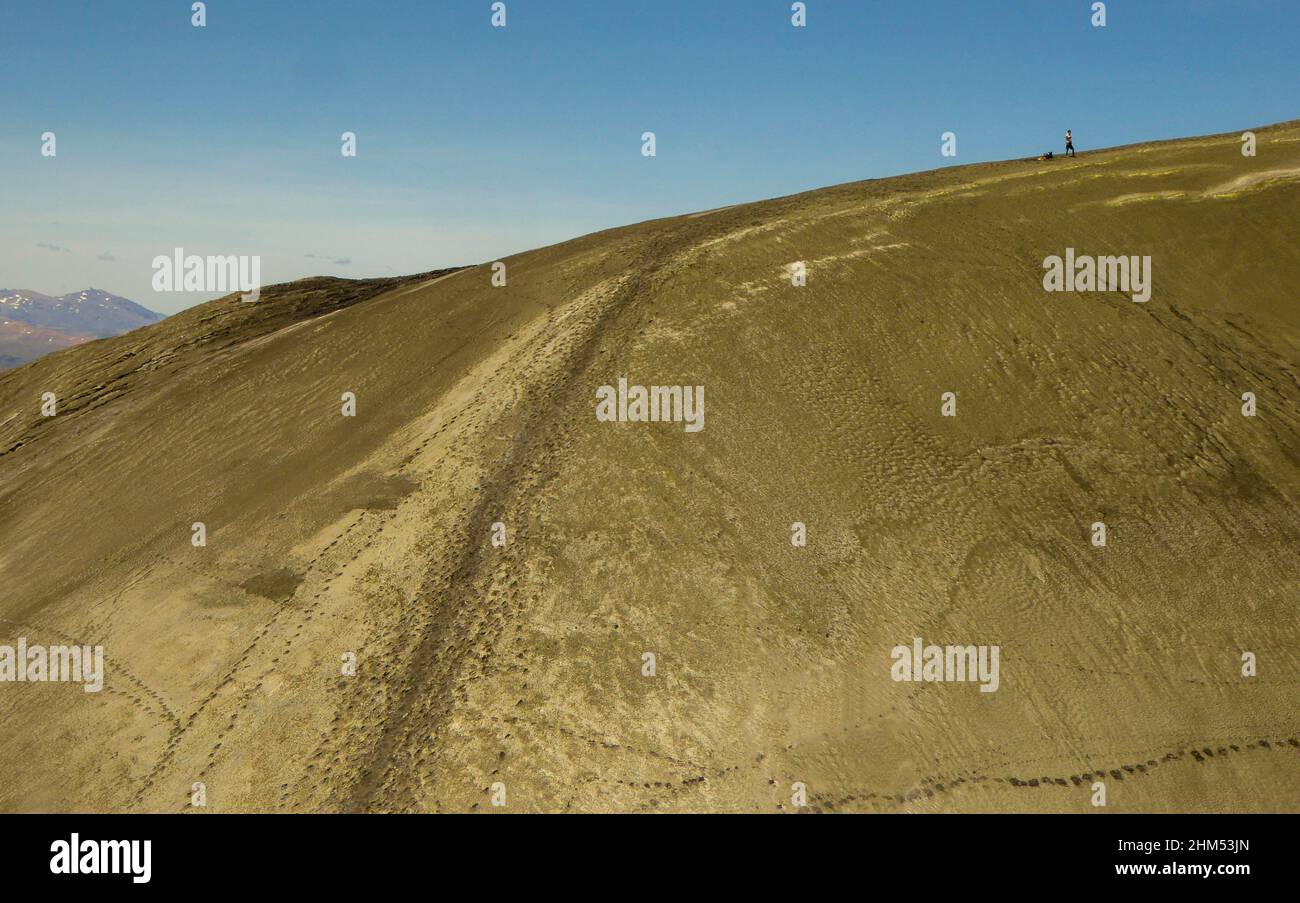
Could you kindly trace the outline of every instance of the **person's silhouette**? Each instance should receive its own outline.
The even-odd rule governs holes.
[[[1066,147],[1066,154],[1072,156],[1077,156],[1072,141],[1072,132],[1068,128],[1065,135]]]

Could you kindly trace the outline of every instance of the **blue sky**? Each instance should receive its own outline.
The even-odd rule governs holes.
[[[151,260],[179,245],[192,254],[260,254],[266,284],[307,275],[375,276],[485,261],[599,229],[854,180],[1056,150],[1070,127],[1080,149],[1246,128],[1300,116],[1300,4],[1292,0],[1110,0],[1105,28],[1091,27],[1091,0],[807,0],[807,28],[791,27],[790,0],[507,0],[508,26],[491,28],[489,0],[208,0],[206,28],[191,27],[190,0],[5,0],[0,12],[10,54],[0,84],[0,286],[61,293],[94,285],[168,313],[212,296],[153,293]],[[950,130],[959,138],[956,160],[940,157],[940,135]],[[657,157],[642,157],[640,135],[649,129],[657,135]],[[357,133],[358,157],[339,154],[343,131]],[[57,135],[57,157],[39,155],[44,131]]]

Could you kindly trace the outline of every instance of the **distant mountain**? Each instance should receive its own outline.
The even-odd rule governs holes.
[[[164,317],[128,299],[94,288],[90,288],[56,297],[25,289],[0,289],[0,370],[16,366],[53,351],[95,339],[118,335],[159,320]]]
[[[32,291],[0,289],[0,318],[101,338],[119,334],[162,319],[162,315],[155,313],[128,299],[94,288],[55,297]]]

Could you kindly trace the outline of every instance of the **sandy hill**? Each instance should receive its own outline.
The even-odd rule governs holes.
[[[1297,710],[1300,460],[1300,123],[1258,129],[1258,156],[1244,157],[1236,134],[1114,149],[1064,159],[976,165],[860,183],[602,232],[506,259],[508,285],[494,288],[490,265],[386,281],[309,280],[266,290],[257,305],[230,296],[122,336],[58,352],[0,377],[0,644],[103,644],[108,673],[102,693],[60,683],[0,683],[0,810],[186,810],[200,781],[210,810],[487,810],[499,782],[510,810],[789,810],[795,782],[817,811],[1092,810],[1092,783],[1106,782],[1108,810],[1300,810],[1300,714]],[[1070,247],[1080,255],[1150,255],[1153,289],[1145,305],[1122,293],[1045,293],[1043,260]],[[893,681],[891,650],[912,641],[999,646],[1000,684]],[[705,387],[704,425],[598,421],[597,391],[623,377],[632,385]],[[58,415],[41,417],[42,392],[58,396]],[[956,417],[941,415],[944,392],[956,393]],[[806,524],[807,546],[792,545],[793,523]],[[1107,525],[1106,546],[1092,545],[1094,521]],[[194,522],[206,525],[206,547],[191,544]],[[356,393],[356,417],[340,413],[346,392]]]

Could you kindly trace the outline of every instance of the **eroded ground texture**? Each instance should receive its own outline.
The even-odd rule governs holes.
[[[63,683],[0,683],[0,809],[190,811],[195,782],[204,784],[208,811],[492,811],[490,787],[504,784],[508,811],[789,811],[798,781],[811,811],[1092,810],[1093,783],[1106,782],[1108,811],[1300,810],[1298,507],[1300,476],[1300,125],[1259,129],[1257,157],[1243,157],[1238,134],[1088,153],[1075,159],[980,165],[856,184],[603,232],[506,259],[508,285],[493,288],[490,265],[387,281],[310,280],[267,289],[255,305],[230,296],[121,337],[62,351],[0,377],[0,642],[103,644],[108,672],[102,693]],[[1144,305],[1122,293],[1046,294],[1042,261],[1069,248],[1086,255],[1151,255],[1154,292]],[[927,643],[999,645],[1000,687],[891,680],[891,649],[919,636]],[[598,422],[595,390],[623,376],[632,384],[705,386],[705,425]],[[58,396],[57,416],[41,417],[42,392]],[[956,393],[957,417],[941,416],[942,393]],[[341,416],[342,393],[356,393],[357,416]],[[794,262],[807,263],[807,286],[791,285]],[[1107,524],[1107,545],[1092,545],[1092,523]],[[793,523],[806,524],[807,546],[792,545]],[[206,524],[206,547],[191,544],[194,522]]]

